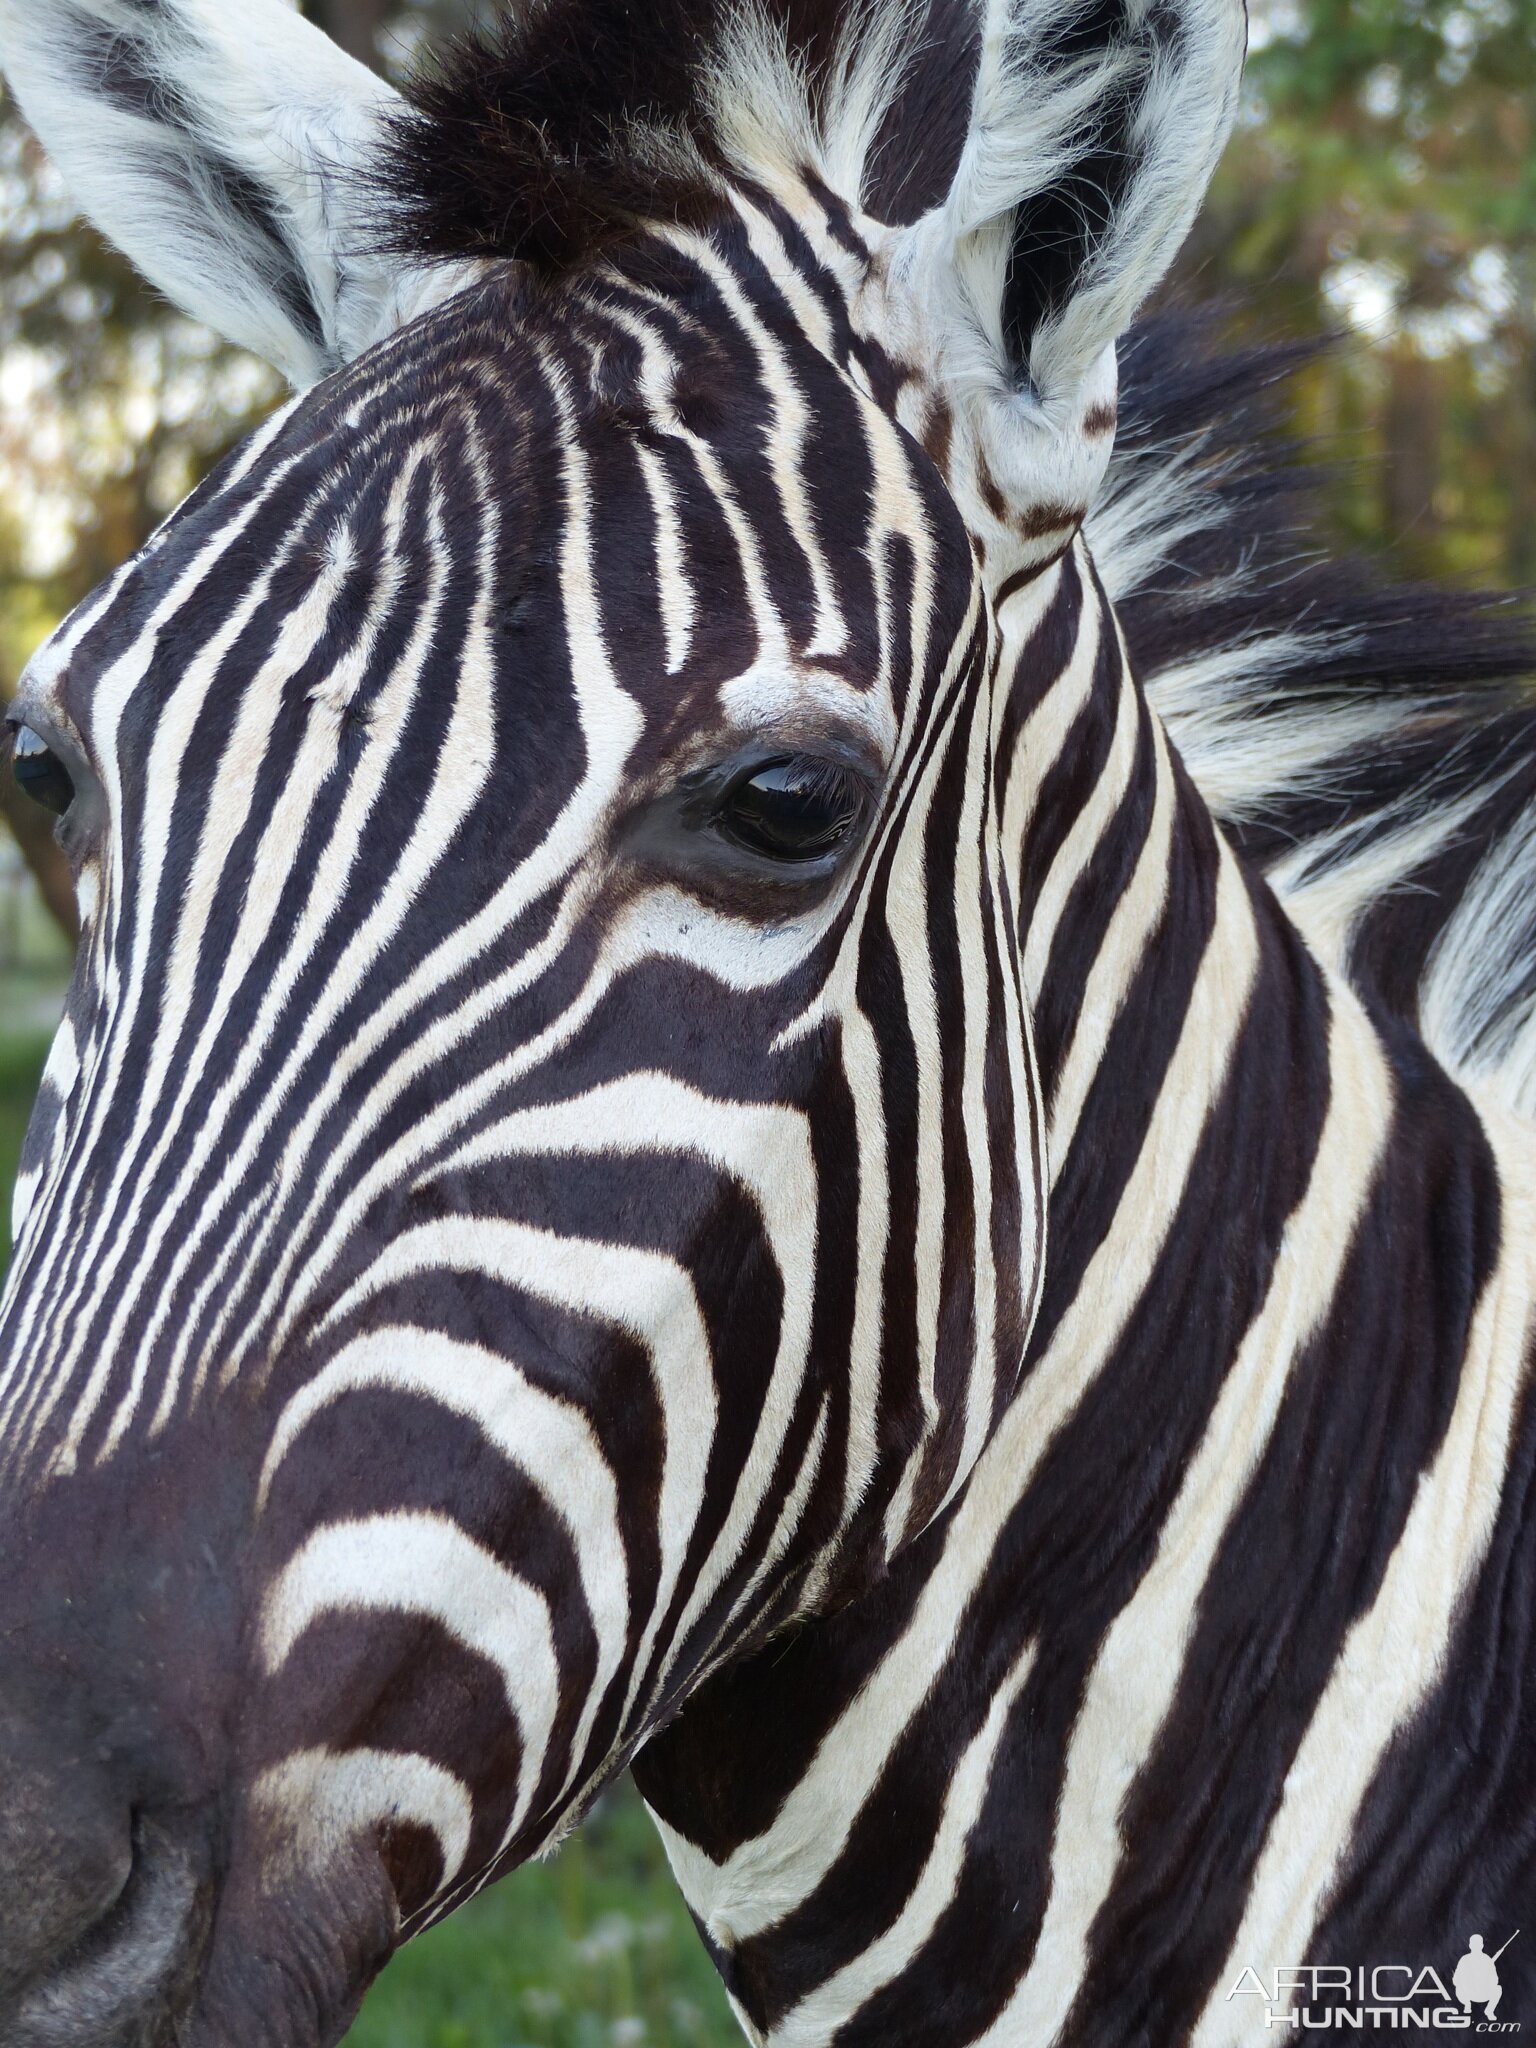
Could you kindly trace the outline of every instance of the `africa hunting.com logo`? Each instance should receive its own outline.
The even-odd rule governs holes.
[[[1354,1968],[1342,1965],[1279,1965],[1267,1976],[1247,1965],[1227,1993],[1227,2002],[1244,1997],[1263,2000],[1263,2026],[1305,2032],[1387,2029],[1512,2034],[1521,2031],[1520,2020],[1498,2015],[1503,1991],[1497,1968],[1498,1959],[1518,1936],[1518,1929],[1491,1955],[1486,1952],[1482,1936],[1474,1933],[1452,1976],[1449,1990],[1434,1967],[1386,1964]]]

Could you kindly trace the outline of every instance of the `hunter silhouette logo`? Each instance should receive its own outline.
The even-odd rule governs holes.
[[[1468,2012],[1474,2003],[1483,2003],[1485,2020],[1495,2019],[1502,1990],[1496,1965],[1499,1958],[1517,1936],[1513,1934],[1493,1956],[1485,1955],[1482,1935],[1473,1933],[1470,1938],[1468,1951],[1457,1964],[1453,1979],[1454,1993]]]
[[[1305,2033],[1386,2029],[1514,2034],[1522,2031],[1519,2019],[1497,2017],[1503,1990],[1496,1964],[1520,1933],[1519,1928],[1490,1956],[1479,1933],[1469,1935],[1467,1950],[1455,1967],[1449,1988],[1434,1967],[1392,1963],[1355,1967],[1343,1965],[1281,1965],[1266,1975],[1247,1965],[1226,1994],[1228,2002],[1244,1997],[1263,2001],[1262,2011],[1250,2008],[1253,2024]]]

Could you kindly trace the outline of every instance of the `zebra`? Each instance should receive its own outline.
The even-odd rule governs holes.
[[[467,34],[397,93],[275,0],[0,0],[0,63],[24,113],[91,217],[177,305],[275,364],[297,392],[36,655],[11,709],[17,779],[56,814],[82,905],[80,960],[26,1145],[0,1329],[0,2019],[10,2048],[324,2048],[394,1950],[520,1862],[554,1848],[630,1767],[747,2037],[776,2046],[1250,2043],[1284,2031],[1474,2025],[1448,1988],[1475,1931],[1503,1974],[1499,2027],[1536,2012],[1531,1943],[1505,1941],[1536,1894],[1532,1312],[1536,1091],[1536,727],[1518,692],[1530,635],[1497,605],[1361,585],[1298,549],[1259,455],[1274,359],[1208,353],[1184,324],[1133,324],[1189,229],[1235,112],[1246,31],[1238,0],[654,0],[553,0]]]

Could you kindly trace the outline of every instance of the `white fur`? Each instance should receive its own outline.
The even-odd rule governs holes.
[[[1183,662],[1142,674],[1146,691],[1213,814],[1230,825],[1254,822],[1296,797],[1329,793],[1344,799],[1375,748],[1445,714],[1433,696],[1304,699],[1287,688],[1312,658],[1338,654],[1348,643],[1346,630],[1309,627],[1303,611],[1287,630],[1255,632]],[[1434,946],[1419,994],[1418,1023],[1429,1048],[1462,1081],[1488,1084],[1508,1107],[1536,1116],[1536,998],[1527,986],[1536,936],[1536,823],[1523,818],[1492,844]],[[1270,865],[1266,878],[1320,959],[1347,976],[1352,936],[1371,907],[1390,893],[1412,888],[1427,865],[1468,832],[1520,762],[1512,757],[1468,789],[1431,774],[1386,811],[1345,811],[1340,824],[1297,845]],[[1118,604],[1176,569],[1183,544],[1228,517],[1218,485],[1237,464],[1214,455],[1207,436],[1191,442],[1118,451],[1103,494],[1084,530],[1109,598]]]
[[[473,1819],[473,1797],[464,1782],[430,1758],[415,1753],[356,1748],[342,1752],[319,1748],[296,1752],[263,1773],[256,1786],[252,1803],[266,1812],[286,1836],[291,1858],[325,1876],[331,1870],[338,1845],[404,1821],[430,1830],[437,1840],[443,1868],[443,1888],[458,1875],[469,1849]]]
[[[1181,663],[1143,672],[1140,680],[1204,797],[1220,820],[1237,824],[1252,822],[1286,798],[1335,792],[1368,757],[1372,744],[1396,733],[1421,706],[1365,696],[1353,703],[1322,699],[1310,704],[1285,692],[1286,681],[1304,670],[1309,659],[1340,653],[1347,635],[1307,625],[1304,613],[1284,631],[1255,631]],[[1116,451],[1101,498],[1085,523],[1085,534],[1107,593],[1115,606],[1154,586],[1164,572],[1176,572],[1184,543],[1220,525],[1230,516],[1218,486],[1238,464],[1213,453],[1209,435],[1189,441]],[[1276,716],[1276,697],[1287,697],[1283,712]],[[1209,603],[1220,593],[1209,588],[1202,594]]]
[[[1528,813],[1489,851],[1431,954],[1420,996],[1420,1022],[1427,1040],[1457,1075],[1468,1082],[1492,1081],[1501,1096],[1526,1116],[1536,1116],[1536,999],[1529,987],[1532,972],[1533,902],[1536,898],[1536,817]]]
[[[1050,70],[1039,60],[1040,43],[1080,11],[1076,0],[987,0],[982,53],[971,128],[958,175],[941,213],[917,229],[942,245],[961,296],[997,367],[1006,360],[1000,323],[1012,212],[1064,177],[1099,140],[1106,110],[1130,91],[1138,94],[1139,108],[1131,138],[1137,163],[1118,213],[1088,261],[1069,304],[1046,321],[1031,340],[1027,369],[1037,403],[1052,417],[1070,414],[1084,379],[1103,353],[1128,327],[1138,307],[1166,270],[1190,226],[1234,118],[1245,43],[1245,12],[1237,0],[1180,0],[1178,46],[1154,48],[1136,38],[1152,11],[1145,3],[1129,8],[1130,36]]]
[[[462,278],[417,270],[370,253],[361,171],[396,94],[280,0],[162,0],[154,7],[114,0],[0,0],[0,66],[22,109],[86,213],[152,283],[189,314],[272,363],[301,388],[352,359]],[[317,315],[320,333],[311,332],[281,290],[287,258],[228,200],[229,171],[252,183],[269,207]],[[114,100],[101,75],[108,53],[158,81],[153,113],[138,114]]]

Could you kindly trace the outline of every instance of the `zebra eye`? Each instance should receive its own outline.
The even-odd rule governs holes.
[[[75,797],[74,785],[67,769],[58,755],[37,732],[24,724],[13,727],[13,775],[24,794],[58,816],[62,816],[70,809]]]
[[[729,838],[746,849],[781,862],[810,862],[831,854],[851,836],[860,821],[864,799],[857,779],[835,763],[792,757],[758,767],[731,787],[719,808],[719,824]]]

